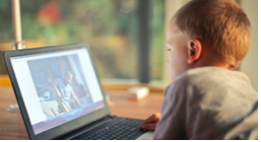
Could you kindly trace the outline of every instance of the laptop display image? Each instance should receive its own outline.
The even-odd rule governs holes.
[[[59,46],[13,51],[7,51],[4,55],[7,67],[21,113],[23,117],[30,139],[136,139],[147,132],[138,129],[143,120],[110,116],[110,110],[105,98],[104,93],[101,87],[91,56],[88,46],[85,44],[75,44],[73,45]]]

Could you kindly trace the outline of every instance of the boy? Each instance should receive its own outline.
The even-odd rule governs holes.
[[[69,112],[76,108],[81,107],[83,106],[78,99],[75,94],[73,89],[71,85],[72,83],[73,76],[71,72],[67,70],[65,73],[64,78],[64,82],[60,82],[56,84],[54,83],[56,82],[52,81],[52,85],[54,88],[57,94],[58,98],[57,100],[60,105],[60,106],[64,113],[65,112]],[[74,105],[77,104],[77,106]]]
[[[257,139],[258,126],[257,113],[257,101],[258,97],[257,92],[253,89],[247,76],[241,72],[235,71],[246,55],[250,46],[250,23],[246,15],[238,5],[233,0],[192,0],[180,9],[173,17],[168,28],[167,45],[169,52],[169,58],[167,64],[171,76],[173,81],[166,90],[161,113],[154,114],[143,122],[140,129],[155,130],[154,139]]]

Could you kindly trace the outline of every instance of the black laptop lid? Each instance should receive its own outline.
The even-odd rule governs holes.
[[[53,139],[66,134],[108,115],[110,113],[109,108],[105,100],[104,94],[92,61],[89,49],[86,44],[76,44],[72,45],[47,47],[14,51],[6,51],[4,54],[6,64],[9,74],[16,96],[24,121],[31,139]]]

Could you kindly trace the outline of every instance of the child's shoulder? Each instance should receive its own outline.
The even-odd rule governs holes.
[[[208,92],[212,91],[217,93],[224,92],[240,90],[249,92],[254,91],[251,85],[249,78],[244,73],[237,71],[232,71],[224,68],[216,67],[199,67],[201,68],[197,68],[189,70],[178,76],[174,82],[170,84],[168,88],[173,91],[177,90],[181,90],[186,91],[190,89],[193,89],[193,91]]]
[[[171,120],[181,119],[179,123],[185,120],[186,126],[190,126],[198,130],[192,132],[188,128],[189,133],[193,133],[195,139],[205,137],[211,139],[208,137],[218,137],[220,133],[226,134],[228,129],[225,129],[236,124],[241,120],[245,119],[248,115],[253,113],[250,118],[246,119],[253,121],[251,128],[257,124],[256,115],[253,109],[257,102],[258,98],[257,92],[252,88],[248,78],[245,74],[237,71],[233,71],[221,68],[213,67],[205,67],[203,68],[198,68],[190,70],[182,74],[167,88],[165,95],[162,110],[163,117],[168,118]],[[235,132],[243,127],[240,127],[246,123],[242,123],[225,138],[231,138],[235,136]],[[205,130],[218,135],[208,135]],[[174,121],[171,126],[174,127],[178,125]],[[175,114],[179,114],[178,119]]]
[[[202,81],[207,82],[227,81],[229,81],[230,80],[244,82],[248,84],[250,84],[250,81],[247,75],[239,71],[234,71],[223,68],[217,67],[198,67],[200,68],[191,69],[185,72],[179,76],[177,78],[173,83],[180,83],[184,82],[188,84],[193,83],[202,83]]]

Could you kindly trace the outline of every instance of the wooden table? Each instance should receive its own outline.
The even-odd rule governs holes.
[[[131,100],[127,99],[126,94],[126,92],[122,91],[111,91],[113,92],[108,92],[110,95],[110,99],[111,103],[110,106],[112,115],[116,115],[118,116],[135,118],[144,119],[151,115],[151,114],[156,112],[160,112],[161,107],[163,99],[163,95],[160,93],[152,93],[146,98],[140,101]],[[20,113],[14,113],[8,112],[4,109],[11,104],[15,104],[16,100],[13,91],[11,87],[0,87],[0,139],[15,139],[13,140],[22,139],[29,139],[27,132]]]

